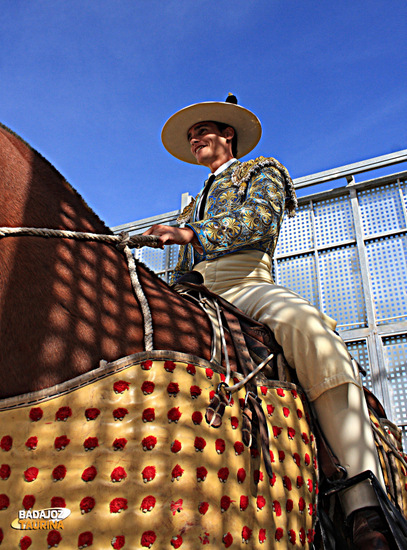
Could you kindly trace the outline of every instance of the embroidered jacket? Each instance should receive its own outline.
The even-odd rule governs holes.
[[[189,222],[185,225],[195,232],[203,251],[200,255],[190,244],[180,247],[178,261],[170,283],[175,283],[184,274],[192,269],[193,265],[201,261],[214,259],[227,254],[245,250],[259,250],[267,253],[272,257],[275,249],[285,209],[287,209],[289,217],[294,215],[297,202],[292,181],[285,167],[274,159],[261,157],[242,163],[236,161],[215,177],[208,195],[203,220],[197,220],[197,208],[203,189],[191,204],[186,207],[178,219],[179,222]]]

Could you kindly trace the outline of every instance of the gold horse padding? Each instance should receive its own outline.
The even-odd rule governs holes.
[[[290,383],[271,381],[257,387],[269,428],[273,475],[269,480],[260,454],[243,446],[240,428],[245,390],[236,393],[226,409],[220,429],[211,428],[205,421],[205,412],[213,392],[224,378],[221,369],[199,358],[175,352],[150,352],[123,358],[55,388],[0,402],[0,512],[0,523],[4,548],[30,547],[36,549],[54,545],[62,549],[93,547],[99,550],[111,549],[228,548],[309,548],[314,536],[317,484],[316,451],[306,406],[299,388]],[[48,509],[61,506],[70,510],[70,515],[58,523],[20,519],[18,514]]]

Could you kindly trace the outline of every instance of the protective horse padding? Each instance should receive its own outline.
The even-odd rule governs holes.
[[[23,507],[22,500],[27,494],[35,497],[34,510],[49,508],[53,497],[62,497],[72,513],[65,521],[58,548],[72,549],[87,543],[100,550],[115,548],[196,549],[207,544],[209,548],[308,548],[314,536],[317,483],[315,446],[301,392],[291,383],[271,382],[259,388],[269,428],[274,475],[270,481],[266,475],[262,458],[243,446],[241,432],[243,391],[233,396],[233,405],[227,406],[220,429],[209,428],[204,418],[206,407],[222,376],[213,368],[182,360],[184,354],[178,354],[179,361],[166,360],[128,361],[129,366],[59,397],[35,403],[35,394],[29,405],[0,412],[0,476],[7,477],[7,465],[11,469],[8,479],[0,479],[0,506],[10,504],[0,512],[0,523],[6,548],[16,548],[23,535],[32,538],[32,548],[47,548],[48,530],[14,530],[9,526]],[[33,473],[32,467],[38,468],[38,476],[32,481],[25,481]]]
[[[407,519],[407,455],[403,453],[402,444],[402,436],[401,431],[396,425],[384,418],[380,418],[374,410],[370,408],[369,413],[373,427],[376,445],[382,469],[387,491],[388,497]]]

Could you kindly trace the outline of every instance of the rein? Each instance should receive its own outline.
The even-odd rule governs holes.
[[[0,227],[0,238],[11,236],[30,236],[50,238],[68,238],[78,240],[100,242],[113,245],[125,254],[126,258],[133,291],[139,301],[143,316],[144,324],[144,335],[145,351],[153,351],[153,328],[151,312],[149,306],[138,277],[136,263],[130,248],[139,248],[143,246],[148,246],[154,248],[158,248],[158,237],[151,235],[135,235],[131,237],[128,233],[123,232],[118,235],[113,235],[50,229],[44,228],[30,228],[20,227],[14,228],[4,227]]]
[[[6,227],[0,227],[0,238],[10,236],[26,236],[68,238],[79,240],[89,241],[104,242],[110,244],[116,244],[117,248],[121,250],[126,246],[134,248],[139,248],[143,246],[148,246],[157,249],[159,237],[152,235],[134,235],[131,237],[127,232],[122,232],[118,235],[100,234],[95,233],[79,232],[67,230],[61,230],[42,228],[36,228],[18,227],[14,228]]]

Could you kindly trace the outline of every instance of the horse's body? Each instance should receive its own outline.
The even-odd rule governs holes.
[[[89,371],[97,367],[101,359],[109,361],[143,350],[143,324],[140,309],[131,287],[127,266],[122,254],[113,247],[105,244],[36,237],[7,237],[0,240],[0,399],[49,387]],[[4,127],[0,127],[0,227],[45,227],[107,234],[111,232],[56,170],[42,157]],[[180,350],[209,359],[211,330],[206,317],[200,308],[184,300],[152,273],[140,264],[139,276],[153,315],[154,335],[154,349]]]

